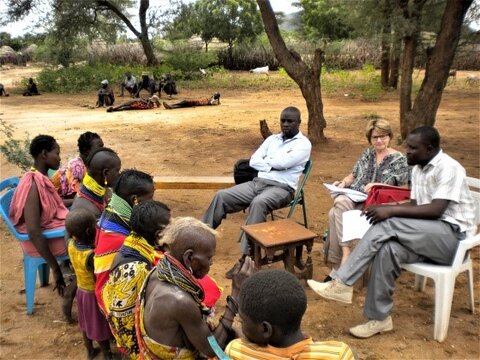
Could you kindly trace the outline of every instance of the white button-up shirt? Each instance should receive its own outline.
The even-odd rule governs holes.
[[[311,154],[311,142],[299,131],[293,138],[284,140],[282,133],[269,136],[262,144],[252,156],[250,160],[250,166],[259,171],[258,176],[260,178],[276,181],[280,183],[286,184],[291,188],[296,190],[298,181]]]
[[[461,232],[467,232],[467,236],[472,234],[475,230],[474,222],[475,216],[475,208],[473,199],[466,181],[466,173],[464,168],[455,160],[441,150],[429,163],[422,168],[418,165],[414,166],[412,170],[412,183],[411,198],[416,200],[417,205],[422,205],[431,203],[433,199],[439,199],[450,200],[448,205],[440,219],[459,226]]]

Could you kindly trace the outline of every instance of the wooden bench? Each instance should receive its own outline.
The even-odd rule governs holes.
[[[233,176],[154,176],[155,189],[207,189],[216,190],[230,187],[235,185]]]

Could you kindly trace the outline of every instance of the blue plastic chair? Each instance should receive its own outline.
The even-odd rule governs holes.
[[[48,285],[49,279],[49,272],[50,268],[43,257],[33,257],[24,252],[23,255],[24,275],[27,312],[29,315],[33,313],[34,305],[34,297],[36,285],[36,274],[39,273],[40,286],[44,286]],[[16,185],[14,184],[14,188],[9,189],[0,195],[0,214],[10,231],[18,241],[29,241],[28,234],[18,232],[11,222],[9,216],[9,210],[13,195],[16,189]],[[64,237],[64,229],[58,229],[41,232],[46,239]],[[64,261],[69,259],[68,255],[56,257],[57,261]],[[9,186],[2,187],[2,186],[7,179],[0,183],[0,192]]]
[[[20,180],[18,176],[13,176],[0,181],[0,192],[8,188],[12,188],[17,186],[19,184],[19,180]]]

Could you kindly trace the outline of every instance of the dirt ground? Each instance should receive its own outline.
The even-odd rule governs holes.
[[[56,137],[61,147],[61,154],[64,161],[76,155],[76,140],[81,133],[88,130],[100,133],[105,144],[118,152],[122,160],[122,168],[135,168],[157,175],[230,175],[236,159],[248,157],[262,143],[257,120],[267,119],[271,129],[279,129],[278,117],[281,110],[289,105],[299,106],[304,116],[302,131],[307,134],[307,112],[300,90],[285,90],[256,92],[223,90],[221,106],[170,110],[158,109],[146,111],[106,113],[104,109],[89,109],[95,101],[95,94],[65,95],[44,94],[38,97],[24,98],[14,91],[9,98],[0,97],[0,118],[17,127],[19,137],[27,130],[32,137],[45,132]],[[478,247],[475,252],[475,316],[468,311],[466,277],[462,273],[457,280],[448,335],[444,344],[432,340],[433,324],[434,291],[430,281],[424,294],[413,290],[413,274],[403,273],[397,283],[393,313],[394,332],[364,340],[355,339],[349,335],[348,328],[363,321],[362,310],[366,288],[360,283],[356,285],[353,305],[344,305],[319,299],[307,287],[308,307],[303,323],[303,331],[318,340],[337,339],[349,343],[362,359],[478,359],[480,355],[479,305],[480,301],[479,264],[480,253]],[[23,289],[22,252],[2,221],[0,225],[0,359],[81,359],[85,357],[80,333],[76,325],[68,325],[62,320],[59,300],[50,286],[36,289],[35,314],[27,317]],[[331,198],[321,183],[337,180],[348,174],[360,153],[368,145],[363,134],[368,114],[376,113],[391,121],[397,135],[399,130],[398,99],[393,93],[386,99],[372,104],[343,96],[324,98],[324,110],[328,125],[325,132],[329,142],[314,147],[312,152],[313,170],[305,189],[310,229],[320,235],[313,252],[314,279],[323,279],[330,269],[323,262],[321,235],[324,231]],[[447,86],[437,118],[437,125],[442,135],[442,148],[462,163],[470,176],[480,177],[480,155],[479,88],[453,85]],[[222,313],[226,295],[230,293],[231,285],[223,274],[239,256],[238,231],[246,215],[240,213],[228,217],[219,228],[221,236],[211,274],[225,289],[218,312]],[[155,198],[169,204],[174,216],[188,215],[200,217],[215,193],[210,190],[164,191],[156,191]],[[37,69],[28,68],[0,70],[0,81],[10,88],[19,77],[34,75]],[[20,174],[20,170],[1,157],[1,178]],[[179,98],[211,95],[216,89],[192,91],[180,88]],[[458,73],[456,83],[463,84],[466,73]],[[294,216],[300,218],[301,212],[299,208]]]

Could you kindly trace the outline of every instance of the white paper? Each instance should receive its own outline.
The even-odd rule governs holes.
[[[361,215],[362,211],[360,210],[351,210],[345,212],[342,214],[343,222],[343,237],[342,241],[350,241],[356,239],[361,239],[370,227],[371,226],[366,217],[367,216]]]
[[[355,202],[364,202],[368,195],[361,192],[347,188],[342,188],[329,184],[324,183],[323,185],[329,190],[332,195],[338,195],[342,194],[345,195]]]

